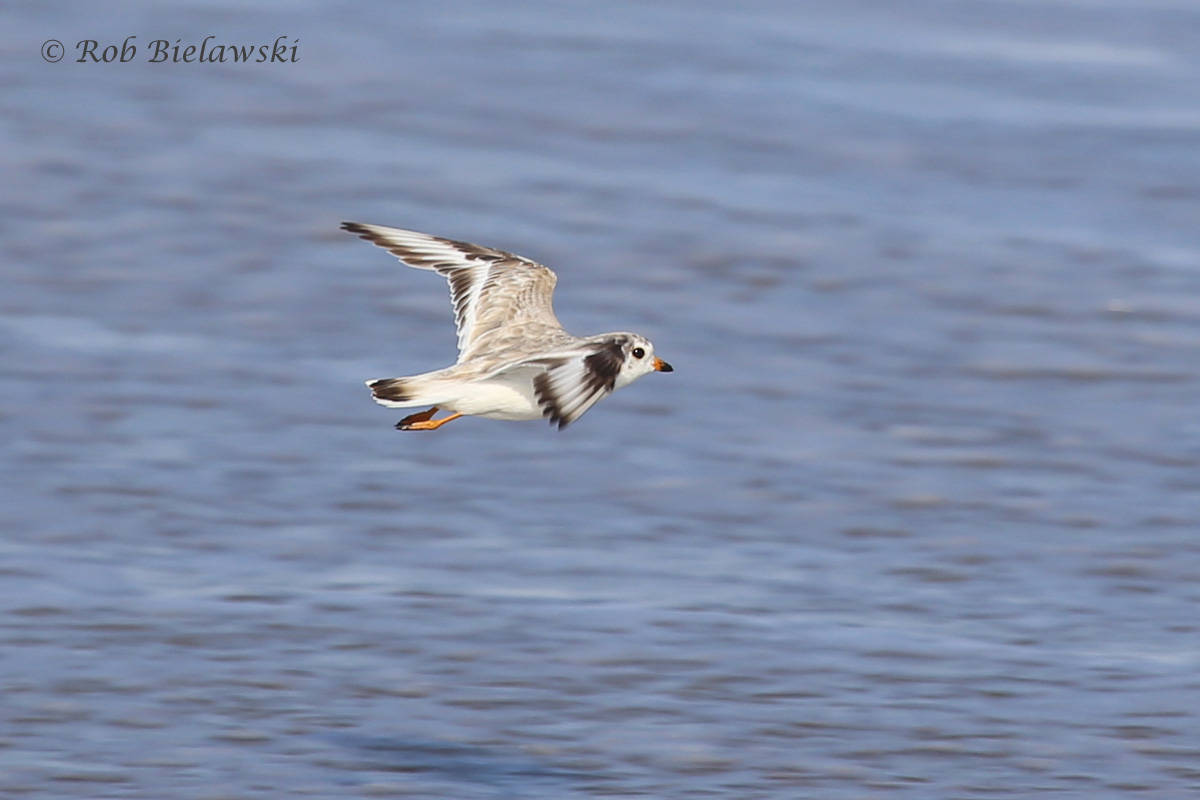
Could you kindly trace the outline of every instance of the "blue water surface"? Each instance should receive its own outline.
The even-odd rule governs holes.
[[[1200,6],[1181,0],[913,0],[909,2],[389,3],[17,2],[0,11],[0,354],[0,795],[43,798],[445,797],[450,798],[1184,798],[1200,790],[1200,269]],[[427,435],[392,431],[398,413],[372,405],[362,380],[434,370],[455,358],[445,285],[338,230],[343,219],[406,227],[512,250],[558,271],[557,314],[571,332],[640,331],[674,367],[607,398],[570,429],[465,418]],[[199,44],[294,44],[295,63],[147,63],[152,40]],[[78,41],[119,44],[131,35],[142,48],[126,63],[76,63]],[[66,52],[55,64],[38,52],[53,37]]]

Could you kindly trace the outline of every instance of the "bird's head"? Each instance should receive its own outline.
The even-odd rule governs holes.
[[[653,344],[643,336],[631,333],[622,333],[612,335],[621,345],[623,363],[615,381],[615,389],[629,384],[641,377],[652,372],[673,372],[670,364],[655,356]]]

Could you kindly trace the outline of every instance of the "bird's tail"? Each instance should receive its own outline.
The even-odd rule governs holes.
[[[409,380],[404,378],[368,380],[365,384],[371,389],[374,399],[381,404],[391,406],[407,406],[414,397],[415,393]]]
[[[403,408],[438,405],[453,396],[447,394],[445,384],[430,374],[416,376],[371,380],[366,382],[376,402],[382,405],[395,408]]]

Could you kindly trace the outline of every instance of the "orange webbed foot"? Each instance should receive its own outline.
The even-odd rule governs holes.
[[[431,419],[439,410],[437,406],[425,411],[408,416],[396,424],[396,429],[408,431],[413,430],[435,430],[448,422],[464,415],[456,413],[438,420]]]

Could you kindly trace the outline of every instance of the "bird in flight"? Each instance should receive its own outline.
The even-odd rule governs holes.
[[[547,419],[561,429],[578,419],[599,400],[651,372],[672,372],[672,366],[654,355],[652,342],[637,334],[624,331],[577,338],[564,331],[553,312],[552,297],[557,278],[549,268],[513,253],[401,229],[345,221],[341,228],[385,249],[408,266],[437,272],[447,279],[456,318],[459,358],[453,366],[413,376],[366,381],[377,403],[394,408],[430,407],[406,417],[395,425],[398,430],[434,430],[463,415],[505,420]],[[433,419],[443,408],[451,415]]]

